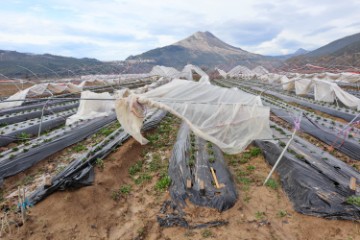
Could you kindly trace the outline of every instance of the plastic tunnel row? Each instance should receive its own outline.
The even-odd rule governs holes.
[[[230,208],[234,205],[237,198],[236,189],[231,176],[225,164],[221,150],[216,146],[194,135],[191,131],[186,123],[182,123],[178,133],[177,140],[173,148],[172,156],[170,160],[169,171],[172,181],[170,188],[170,193],[174,202],[180,206],[184,206],[185,202],[187,198],[192,202],[198,205],[211,207],[222,211]],[[214,176],[211,171],[211,168],[215,171],[217,180],[215,181]],[[214,183],[217,181],[219,186]]]
[[[360,220],[360,207],[356,205],[352,204],[347,201],[348,198],[355,195],[355,191],[349,188],[350,177],[353,177],[360,181],[360,173],[348,166],[342,164],[342,168],[330,166],[328,161],[316,159],[314,163],[305,159],[300,160],[286,153],[278,166],[276,170],[280,177],[283,188],[289,198],[293,204],[295,210],[303,214],[333,219],[356,220]],[[261,148],[267,162],[273,167],[282,150],[273,143],[261,141],[255,141],[256,145]]]
[[[13,129],[9,129],[9,131],[5,132],[1,135],[0,136],[0,146],[5,146],[17,140],[19,135],[24,133],[27,135],[32,136],[37,135],[40,129],[40,134],[60,126],[64,125],[66,121],[66,118],[74,114],[75,108],[73,108],[73,111],[71,110],[66,111],[61,114],[57,115],[57,114],[52,115],[52,117],[47,116],[46,115],[42,121],[39,118],[37,123],[27,122],[22,122],[22,125],[20,127],[16,127]],[[41,126],[41,130],[40,128],[40,124]]]
[[[15,157],[6,159],[0,162],[0,179],[3,179],[7,177],[12,176],[16,174],[29,168],[45,158],[73,144],[78,142],[95,133],[102,128],[108,124],[116,120],[115,113],[109,116],[101,119],[95,119],[86,123],[82,124],[80,126],[53,140],[48,142],[44,142],[40,145],[34,148],[30,148],[27,152],[20,153]]]
[[[0,120],[0,125],[5,125],[17,123],[31,119],[38,118],[39,118],[43,115],[44,116],[64,111],[69,110],[75,108],[77,108],[79,104],[77,101],[76,103],[68,104],[64,106],[55,106],[51,108],[49,107],[45,107],[44,110],[41,109],[34,111],[26,113],[13,116],[5,117],[1,119]]]
[[[280,99],[286,102],[293,102],[305,107],[311,108],[311,109],[320,111],[335,117],[343,119],[349,122],[354,119],[356,115],[348,113],[334,109],[317,104],[313,103],[293,97],[289,96],[263,88],[251,86],[250,85],[249,82],[246,82],[249,87],[250,88],[254,90],[262,92],[262,91],[267,90],[263,93],[266,94],[271,95]],[[231,85],[227,85],[228,87],[235,85],[239,87],[243,86],[239,82],[235,82],[230,80],[223,80],[217,83],[224,84],[224,82]],[[360,120],[359,116],[355,121]]]
[[[97,159],[106,157],[113,149],[120,145],[131,136],[122,130],[122,128],[119,128],[94,147],[67,166],[63,171],[52,178],[50,186],[46,185],[41,186],[32,193],[29,197],[30,204],[36,204],[57,190],[62,190],[91,185],[94,180],[94,165]],[[157,111],[150,114],[145,121],[143,128],[144,131],[148,130],[158,125],[167,113],[163,111]]]
[[[360,151],[360,147],[358,143],[351,141],[353,140],[343,138],[343,136],[339,136],[335,135],[331,132],[325,131],[313,122],[306,118],[302,118],[300,129],[304,132],[310,135],[331,146],[335,149],[345,154],[351,158],[355,160],[360,160],[360,155],[358,154]],[[293,124],[294,120],[292,116],[285,111],[280,109],[272,108],[270,111],[280,118],[284,120],[290,124]]]

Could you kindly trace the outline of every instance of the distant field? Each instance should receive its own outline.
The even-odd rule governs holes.
[[[20,90],[17,88],[23,89],[27,88],[33,85],[34,84],[26,83],[22,84],[24,85],[19,84],[18,83],[16,88],[16,85],[13,83],[5,82],[1,82],[3,80],[0,80],[0,93],[0,97],[6,97],[11,95],[15,93]]]

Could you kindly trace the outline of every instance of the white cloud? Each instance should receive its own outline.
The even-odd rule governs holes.
[[[198,30],[212,32],[224,41],[247,50],[262,54],[269,54],[273,55],[294,52],[299,46],[308,49],[313,49],[339,38],[359,32],[356,20],[360,14],[360,3],[356,0],[333,1],[321,0],[317,1],[303,0],[293,0],[285,1],[275,0],[271,2],[263,0],[255,1],[238,1],[228,0],[218,1],[198,0],[194,1],[184,0],[174,0],[170,1],[158,0],[109,0],[105,1],[95,0],[50,0],[45,2],[40,0],[28,1],[22,1],[3,3],[0,12],[2,19],[8,19],[0,22],[0,49],[5,49],[39,53],[48,52],[55,54],[63,54],[79,57],[92,57],[104,60],[114,60],[123,59],[130,55],[138,54],[144,51],[170,44],[188,36]]]

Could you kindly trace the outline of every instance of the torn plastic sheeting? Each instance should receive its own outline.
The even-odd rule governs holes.
[[[82,99],[90,98],[99,99],[97,100],[82,100],[79,105],[77,113],[73,115],[66,120],[66,125],[69,125],[81,120],[85,120],[92,119],[98,117],[108,116],[113,113],[114,107],[114,101],[108,100],[113,98],[108,92],[98,93],[93,92],[89,91],[84,91],[80,94]]]
[[[101,129],[106,125],[116,120],[115,114],[111,115],[102,119],[97,119],[85,124],[62,136],[50,142],[42,143],[39,147],[35,148],[31,148],[28,152],[20,154],[12,159],[7,159],[0,162],[0,179],[15,175],[16,174],[29,168],[45,158],[69,146],[82,140]]]
[[[88,151],[88,153],[83,155],[71,163],[60,173],[53,177],[51,186],[39,186],[29,197],[29,202],[34,205],[46,198],[46,197],[59,190],[65,190],[71,188],[79,188],[83,186],[88,186],[92,184],[94,180],[94,170],[93,166],[97,159],[102,159],[108,155],[116,147],[120,145],[130,137],[130,135],[126,133],[120,128],[108,136],[101,142]],[[156,111],[147,119],[145,121],[143,130],[145,131],[150,129],[157,125],[165,116],[167,112],[161,111]],[[101,146],[100,150],[96,151],[94,150]]]
[[[359,172],[350,168],[330,168],[325,160],[318,159],[316,165],[306,160],[299,160],[286,153],[276,170],[280,176],[283,188],[289,198],[293,204],[295,210],[303,214],[333,219],[356,220],[360,220],[360,207],[346,202],[347,197],[354,196],[355,192],[349,188],[349,182],[351,177],[355,177],[360,182],[360,177]],[[270,165],[274,165],[282,150],[273,143],[261,141],[255,141],[256,145],[262,150],[266,160]]]
[[[267,139],[272,137],[269,122],[269,108],[262,106],[261,98],[257,96],[240,91],[211,85],[208,84],[176,79],[169,83],[143,94],[134,94],[126,90],[118,92],[117,100],[115,106],[118,119],[124,129],[138,141],[144,145],[148,142],[140,133],[144,113],[146,107],[159,108],[168,111],[186,122],[195,134],[206,140],[210,141],[218,146],[226,153],[233,154],[241,152],[253,139]]]
[[[360,145],[348,139],[341,134],[336,135],[336,133],[328,132],[328,129],[324,130],[317,126],[306,118],[302,118],[300,129],[304,132],[310,135],[331,146],[335,149],[339,151],[356,160],[360,160]],[[283,110],[275,108],[272,108],[270,111],[280,118],[284,120],[290,124],[293,124],[294,120],[293,117]]]
[[[222,154],[219,148],[211,144],[211,148],[214,153],[214,163],[209,163],[209,155],[205,148],[205,140],[196,137],[196,146],[191,146],[190,139],[190,129],[188,125],[183,122],[178,132],[176,143],[174,145],[172,155],[170,159],[168,172],[172,182],[169,190],[173,202],[180,208],[185,206],[185,200],[188,199],[195,204],[215,208],[221,211],[231,208],[235,203],[237,199],[237,194],[235,185],[229,172],[224,162]],[[210,171],[210,166],[215,169],[218,182],[223,186],[219,189],[215,188],[212,184],[214,181]],[[195,151],[196,158],[194,164],[190,164],[191,151]],[[187,181],[191,181],[192,185],[188,190]],[[197,148],[192,150],[189,148]],[[204,189],[202,189],[202,182]]]

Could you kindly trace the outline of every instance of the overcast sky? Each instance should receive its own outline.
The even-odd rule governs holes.
[[[254,0],[151,0],[12,0],[3,0],[0,6],[0,49],[36,53],[48,53],[66,56],[96,58],[102,60],[122,60],[131,55],[135,55],[151,49],[168,45],[184,38],[198,31],[209,31],[224,41],[230,44],[248,51],[266,55],[279,55],[293,52],[301,47],[310,50],[314,49],[342,37],[360,32],[360,0],[343,0],[339,1],[321,0],[274,0],[270,1]]]

